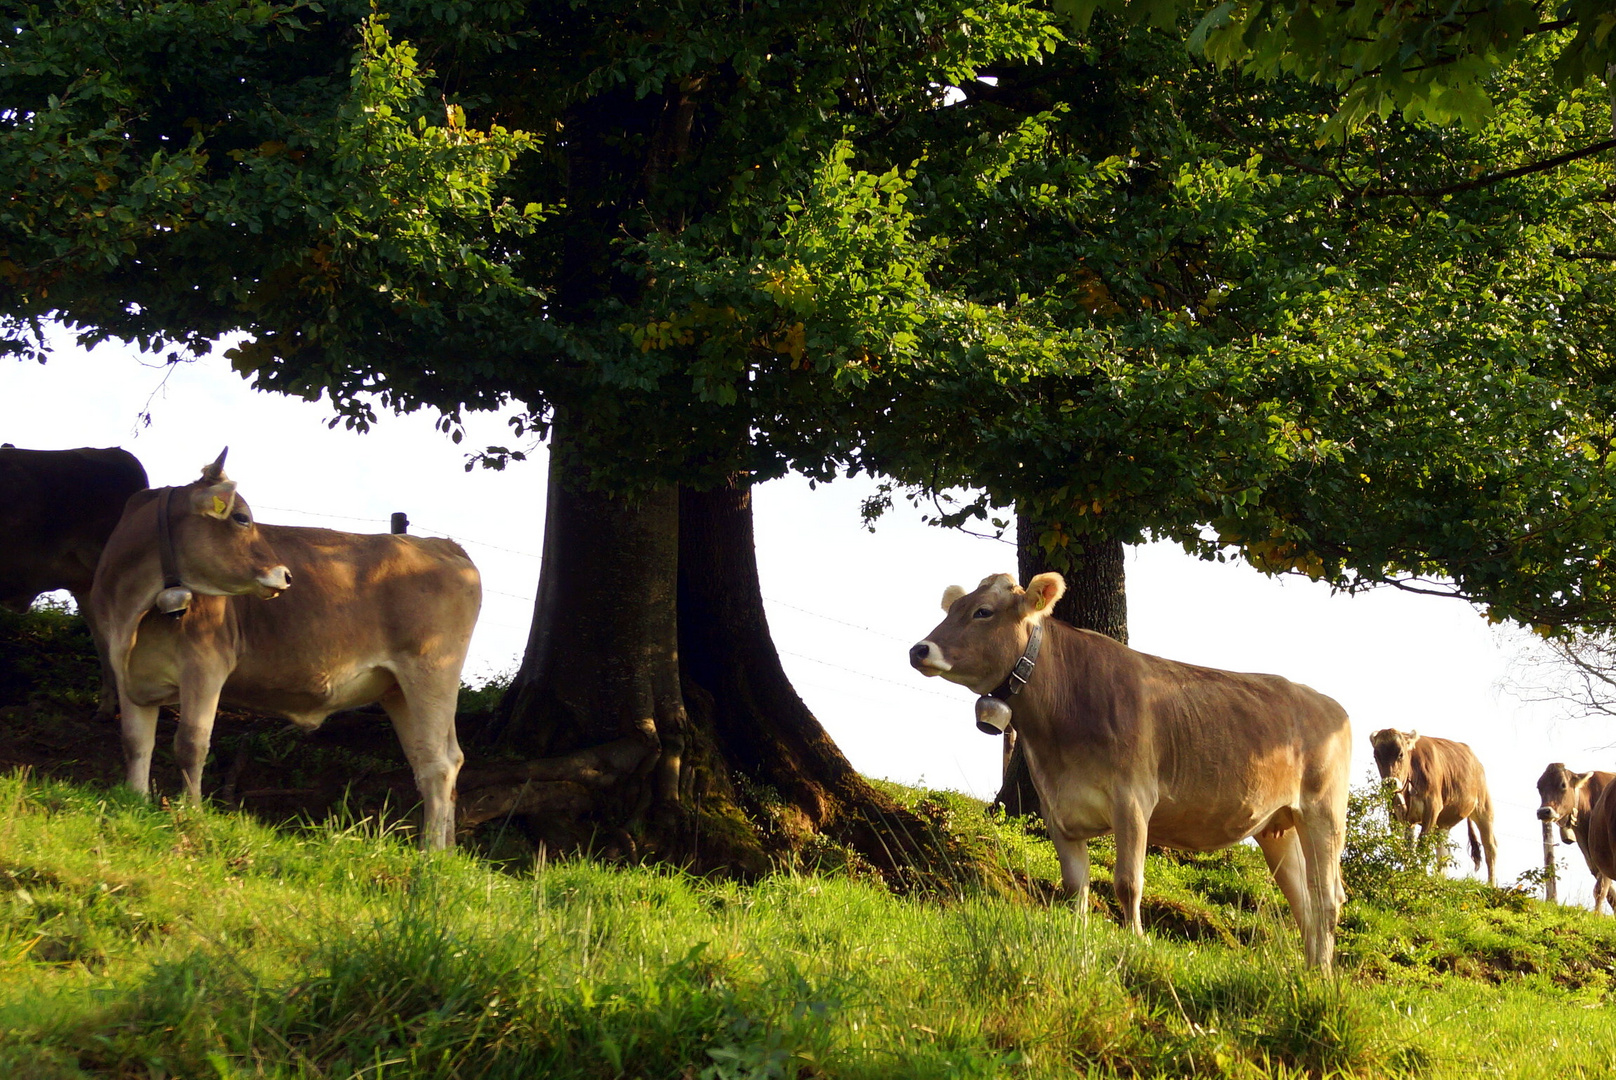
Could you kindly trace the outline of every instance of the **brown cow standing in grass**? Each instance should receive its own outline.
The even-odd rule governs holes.
[[[1581,851],[1590,871],[1595,877],[1593,910],[1597,913],[1603,903],[1608,903],[1616,915],[1616,892],[1612,888],[1611,875],[1601,871],[1595,864],[1590,847],[1590,832],[1593,808],[1616,774],[1602,771],[1572,772],[1562,763],[1551,763],[1537,782],[1541,803],[1537,813],[1539,820],[1557,824],[1563,844],[1575,843]]]
[[[1495,885],[1496,845],[1492,829],[1493,809],[1483,767],[1467,744],[1388,728],[1374,732],[1370,737],[1376,764],[1383,781],[1394,790],[1393,814],[1411,828],[1418,823],[1422,841],[1432,830],[1446,832],[1462,821],[1466,821],[1470,854],[1478,871],[1485,857],[1488,885]]]
[[[454,729],[460,675],[480,606],[480,578],[465,552],[452,541],[399,535],[357,535],[322,529],[260,525],[223,472],[223,454],[191,485],[146,491],[131,499],[103,554],[91,596],[92,609],[106,632],[118,687],[128,784],[146,794],[159,705],[179,705],[175,750],[190,802],[201,801],[201,778],[217,707],[222,702],[286,717],[305,729],[314,729],[331,713],[379,701],[388,713],[408,759],[424,803],[423,846],[440,849],[453,843],[456,778],[463,760]]]
[[[1308,963],[1329,966],[1343,893],[1339,867],[1349,783],[1350,726],[1343,708],[1330,698],[1278,676],[1233,673],[1179,663],[1134,651],[1112,639],[1046,617],[1066,588],[1061,574],[1034,576],[1024,592],[1008,574],[986,578],[972,593],[954,585],[942,597],[948,617],[910,651],[911,665],[928,676],[940,676],[1008,704],[1060,863],[1064,887],[1086,913],[1090,874],[1087,841],[1111,831],[1116,837],[1115,896],[1130,930],[1143,933],[1140,905],[1146,844],[1206,852],[1255,837],[1300,929]],[[989,717],[1003,705],[978,710]]]

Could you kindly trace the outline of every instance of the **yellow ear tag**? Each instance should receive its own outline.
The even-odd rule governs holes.
[[[1044,595],[1040,594],[1035,603],[1035,610],[1040,610],[1045,606],[1047,598]]]
[[[226,502],[216,495],[213,498],[213,503],[214,513],[219,516],[223,516],[226,509]]]

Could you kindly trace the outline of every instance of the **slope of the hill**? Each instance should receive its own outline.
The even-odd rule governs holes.
[[[1120,933],[1110,896],[1110,844],[1095,843],[1093,909],[1082,913],[1057,897],[1054,852],[1036,825],[1003,819],[962,794],[886,786],[951,840],[964,871],[923,895],[895,896],[845,852],[807,842],[783,850],[780,872],[755,882],[701,880],[666,869],[538,859],[513,828],[485,825],[458,854],[425,856],[410,847],[408,769],[372,730],[386,721],[356,716],[311,739],[241,716],[224,723],[212,772],[217,809],[149,806],[120,789],[116,735],[93,719],[93,671],[73,619],[37,611],[0,628],[0,1071],[19,1078],[702,1077],[1432,1076],[1575,1077],[1616,1075],[1616,919],[1538,903],[1523,892],[1440,877],[1441,852],[1410,850],[1369,793],[1355,794],[1345,868],[1349,890],[1334,978],[1302,970],[1286,907],[1249,845],[1205,856],[1152,852],[1146,869],[1147,942]]]
[[[1132,941],[1106,916],[1036,899],[896,897],[856,874],[781,873],[752,884],[699,880],[665,870],[568,862],[497,868],[471,855],[425,856],[365,820],[275,830],[240,814],[151,807],[119,793],[13,775],[0,783],[0,1066],[16,1077],[859,1077],[1074,1076],[1595,1076],[1616,1067],[1616,1008],[1610,1001],[1616,922],[1464,883],[1425,879],[1410,911],[1354,898],[1343,931],[1343,965],[1334,980],[1298,968],[1295,936],[1247,850],[1193,859],[1150,859],[1152,939]],[[1034,880],[1047,880],[1048,845],[946,793],[909,793]]]

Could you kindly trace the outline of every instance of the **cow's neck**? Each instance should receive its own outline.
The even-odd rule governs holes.
[[[1057,722],[1062,730],[1062,738],[1069,738],[1073,723],[1100,736],[1112,728],[1118,696],[1113,685],[1129,649],[1101,634],[1081,631],[1055,619],[1044,620],[1044,637],[1037,665],[1022,692],[1011,700],[1015,726],[1020,736],[1036,743],[1055,736]]]

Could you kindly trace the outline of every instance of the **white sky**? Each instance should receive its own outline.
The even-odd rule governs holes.
[[[503,472],[463,471],[467,450],[512,441],[499,417],[475,416],[461,448],[433,429],[430,416],[385,417],[367,436],[329,427],[330,407],[253,391],[217,356],[166,370],[145,364],[134,350],[109,345],[87,354],[65,339],[46,366],[0,359],[0,441],[38,449],[122,445],[141,459],[154,486],[187,483],[227,444],[229,472],[262,521],[386,532],[391,511],[407,511],[415,533],[451,536],[465,545],[482,571],[486,598],[466,674],[473,681],[513,669],[525,642],[540,561],[545,471],[543,451]],[[1334,696],[1354,717],[1356,780],[1373,770],[1366,735],[1386,725],[1470,742],[1488,771],[1497,810],[1501,884],[1542,861],[1534,782],[1548,761],[1564,760],[1574,769],[1616,766],[1616,724],[1606,718],[1568,719],[1559,705],[1525,704],[1501,690],[1520,639],[1491,629],[1473,609],[1454,601],[1383,591],[1349,598],[1302,579],[1270,579],[1243,565],[1199,562],[1172,546],[1152,545],[1131,551],[1127,567],[1132,645],[1146,652],[1231,670],[1277,672]],[[787,670],[804,698],[856,767],[867,774],[958,789],[989,799],[998,786],[999,743],[974,730],[970,692],[909,670],[906,649],[936,625],[943,587],[1016,568],[1012,545],[928,527],[901,501],[872,534],[862,530],[858,510],[872,484],[845,480],[810,491],[805,481],[790,478],[763,485],[755,495],[758,557],[770,623]],[[1588,902],[1591,883],[1578,852],[1562,847],[1562,895]]]

